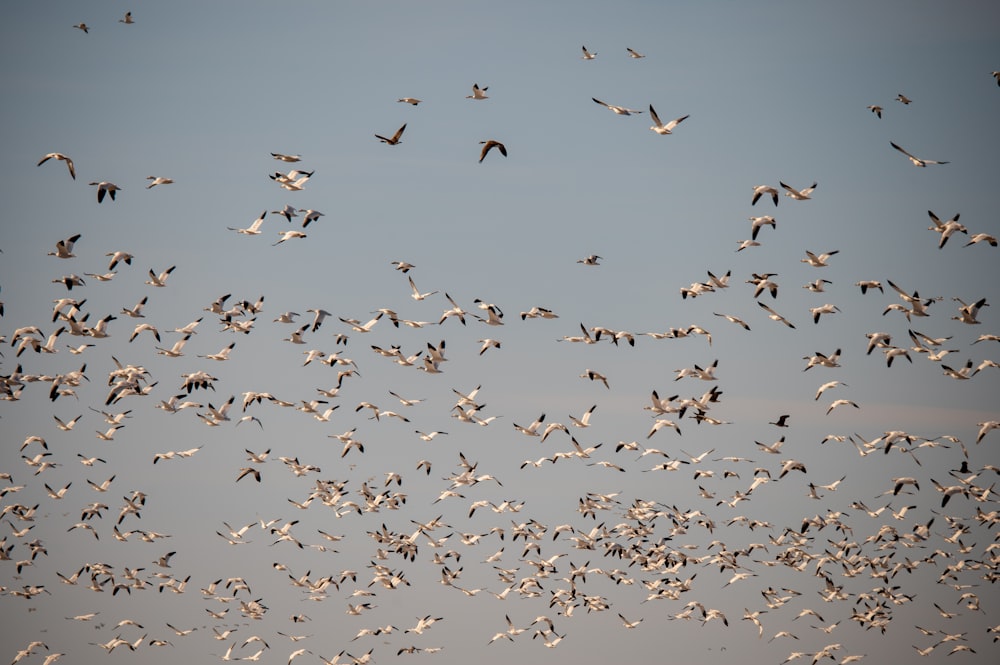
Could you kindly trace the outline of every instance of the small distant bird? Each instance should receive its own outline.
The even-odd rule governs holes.
[[[488,89],[488,85],[481,88],[475,82],[472,90],[473,94],[465,97],[468,99],[474,99],[479,100],[488,99],[488,96],[484,94]]]
[[[913,101],[901,93],[897,95],[896,100],[904,104],[904,105],[908,105]]]
[[[996,71],[994,71],[990,74],[996,79],[998,86],[1000,86],[1000,70]],[[85,29],[85,25],[84,28],[82,29]],[[83,24],[80,25],[83,26]]]
[[[75,180],[75,168],[72,159],[61,153],[54,152],[46,154],[38,163],[37,166],[40,166],[50,159],[60,160],[65,162],[72,178]]]
[[[134,24],[134,22],[131,11],[127,11],[124,17],[118,21],[128,25]]]
[[[590,255],[582,259],[578,259],[576,262],[584,265],[591,266],[602,265],[598,262],[603,258],[598,255]]]
[[[907,156],[914,166],[925,167],[929,164],[948,164],[948,161],[940,161],[921,159],[916,157],[898,145],[891,141],[890,144],[893,148]]]
[[[504,157],[508,155],[506,147],[500,142],[491,139],[486,141],[480,141],[480,143],[483,147],[480,155],[479,162],[481,164],[491,149],[497,148]]]
[[[871,111],[880,119],[882,118],[882,113],[883,107],[876,105],[870,105],[866,107]]]
[[[598,104],[604,106],[619,115],[629,116],[629,115],[642,113],[642,110],[635,110],[620,106],[612,105],[603,102],[595,98],[591,99]]]
[[[73,26],[72,27],[79,29],[85,33],[89,34],[89,26],[82,22],[81,23]]]
[[[395,133],[391,138],[387,138],[383,136],[376,134],[375,135],[380,141],[389,145],[398,145],[401,141],[401,137],[406,127],[406,123],[404,123]]]
[[[638,59],[646,57],[645,55],[638,52],[629,47],[626,48],[626,49],[630,57],[634,59]]]
[[[416,98],[409,97],[405,97],[397,100],[397,102],[402,103],[406,103],[415,106],[419,105],[423,101]]]
[[[280,153],[273,153],[272,151],[271,155],[274,159],[288,163],[293,163],[298,162],[302,159],[300,155],[292,155]]]
[[[146,179],[151,181],[149,185],[145,188],[149,189],[162,184],[173,184],[174,182],[172,179],[165,177],[148,176]]]
[[[797,190],[784,183],[779,181],[780,186],[786,190],[784,195],[797,200],[807,200],[811,198],[811,194],[818,185],[815,181],[811,186],[801,190]]]
[[[649,111],[654,123],[654,125],[650,127],[650,130],[660,135],[667,135],[671,134],[673,129],[683,121],[689,117],[689,114],[675,119],[665,124],[661,122],[652,105],[649,106]]]
[[[584,54],[580,57],[585,60],[591,60],[596,58],[598,52],[589,52],[586,46],[582,46],[582,52]]]
[[[99,182],[92,182],[88,185],[97,187],[97,197],[98,203],[103,202],[106,194],[107,194],[113,202],[117,191],[121,191],[122,189],[113,183],[105,181]]]

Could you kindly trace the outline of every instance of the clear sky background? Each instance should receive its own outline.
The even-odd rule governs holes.
[[[77,393],[49,400],[50,379],[25,382],[17,400],[0,402],[0,469],[4,511],[0,643],[10,658],[36,638],[47,643],[22,663],[65,652],[62,662],[204,662],[253,655],[252,634],[268,641],[260,662],[319,662],[343,652],[389,663],[406,646],[444,650],[397,656],[451,662],[685,661],[779,663],[799,652],[889,662],[937,644],[926,662],[995,662],[996,576],[995,469],[1000,431],[976,441],[981,423],[1000,419],[1000,370],[988,365],[968,380],[950,379],[941,368],[1000,359],[997,342],[975,340],[998,332],[998,249],[970,237],[1000,232],[997,214],[1000,12],[991,2],[586,3],[22,3],[8,7],[0,33],[4,85],[0,278],[2,373],[53,377],[87,366]],[[113,316],[106,339],[60,335],[50,355],[10,346],[18,328],[37,325],[41,342],[66,323],[51,320],[54,299],[87,299],[76,318]],[[345,377],[328,423],[266,401],[242,410],[243,393],[262,390],[296,405],[321,397],[347,365],[302,364],[311,349],[353,360],[360,375]],[[697,424],[691,409],[651,437],[650,394],[696,398],[714,385],[723,393],[707,414],[727,424]],[[939,362],[912,350],[888,367],[882,348],[866,356],[869,332],[888,332],[893,346],[911,348],[910,329],[946,340]],[[151,394],[104,405],[115,360],[148,369]],[[207,307],[229,293],[225,306],[265,298],[249,335],[227,332]],[[522,463],[574,449],[568,434],[555,430],[544,442],[516,431],[543,414],[595,452],[533,467]],[[434,375],[381,358],[371,345],[415,355],[444,340],[447,359]],[[381,531],[409,535],[439,515],[446,525],[429,532],[410,561],[371,536]],[[216,378],[189,398],[206,406],[170,414],[155,408],[200,369]],[[811,200],[750,203],[753,185],[817,185]],[[560,341],[582,325],[634,333],[636,345]],[[795,330],[767,319],[746,279],[771,272],[780,292],[758,298],[795,323]],[[455,392],[477,388],[484,428],[454,419]],[[461,469],[460,454],[492,477],[435,503]],[[369,320],[380,307],[429,326],[396,328],[385,316],[365,335],[337,319]],[[905,318],[889,282],[932,301],[926,317]],[[406,494],[405,504],[352,511],[364,488]],[[871,441],[893,430],[914,435],[910,442],[862,457],[853,442]],[[319,480],[345,483],[339,507],[304,502]],[[968,227],[939,249],[927,210]],[[314,172],[302,191],[288,192],[266,176],[293,168]],[[311,318],[308,308],[332,314],[301,346],[282,340]],[[729,623],[674,619],[692,600],[725,614]],[[729,288],[682,299],[680,289],[708,278],[731,273]],[[272,213],[287,204],[325,214],[306,228]],[[182,337],[168,331],[203,318],[178,359],[158,354]],[[231,420],[209,428],[195,415],[232,397]],[[960,323],[955,299],[987,301],[976,326]],[[374,581],[373,561],[403,575],[410,584],[391,590]],[[148,496],[140,516],[125,516],[115,539],[117,513],[135,490]],[[340,582],[320,597],[290,582],[306,575]],[[664,121],[689,115],[668,137],[650,132],[649,104]],[[109,426],[94,409],[129,414],[110,442],[95,437]],[[775,216],[753,247],[737,252],[757,215]],[[651,566],[610,553],[615,542],[639,558],[658,547],[667,559]],[[537,520],[538,550],[527,552],[513,525]],[[884,632],[852,617],[880,604],[889,619]],[[615,494],[593,518],[578,511],[587,493]],[[839,350],[841,367],[805,369],[807,356]],[[716,362],[715,381],[676,377],[677,370]],[[531,562],[558,556],[532,598]],[[712,334],[660,339],[647,335],[696,324]],[[485,325],[476,299],[499,306],[504,325]],[[799,542],[804,520],[838,513],[843,528],[810,526]],[[98,205],[91,182],[113,182],[123,190]],[[572,537],[604,524],[593,550],[577,548]],[[135,254],[105,283],[109,251]],[[78,234],[73,259],[53,258],[57,241]],[[72,528],[93,501],[109,506],[85,528]],[[442,322],[446,293],[471,315]],[[922,158],[951,162],[916,169],[889,141]],[[53,150],[73,158],[76,180],[55,160],[34,166]],[[248,529],[243,546],[227,545],[223,523]],[[111,593],[134,568],[148,587]],[[292,525],[301,549],[260,527]],[[801,262],[807,252],[837,252],[822,269]],[[329,437],[355,428],[364,454]],[[37,474],[23,459],[45,453],[56,466]],[[732,507],[726,503],[768,472],[772,479]],[[371,420],[361,401],[406,415]],[[241,613],[239,604],[255,599],[268,609],[259,619]],[[435,557],[453,550],[443,565],[462,574],[448,587]],[[533,305],[551,309],[558,319],[520,319]],[[932,481],[969,490],[943,502]],[[322,469],[296,477],[280,456]],[[404,633],[426,615],[444,618],[420,634]],[[638,520],[628,511],[638,500],[661,512]],[[827,303],[840,309],[813,324],[809,309]],[[261,236],[227,230],[247,227],[266,209]],[[87,283],[70,290],[52,281],[73,272]],[[590,99],[645,111],[620,117]],[[160,344],[145,332],[128,342],[141,321],[159,328]],[[486,644],[507,627],[505,615],[524,633]],[[476,163],[488,138],[507,147]],[[152,462],[155,454],[193,449],[193,456]],[[163,289],[143,282],[175,265]],[[263,464],[250,464],[244,449],[271,452]],[[524,505],[501,514],[474,501]],[[377,141],[406,123],[399,146]],[[202,359],[235,342],[228,362]],[[689,581],[675,599],[645,599]],[[859,280],[880,280],[885,290],[860,293]],[[117,635],[141,646],[102,650]],[[273,160],[272,152],[302,155],[295,166]],[[406,277],[434,296],[414,301]],[[488,88],[486,101],[466,99],[475,83]],[[121,312],[148,297],[141,320]],[[229,577],[244,577],[251,591],[226,589]],[[294,326],[273,321],[286,310],[301,313]],[[366,600],[376,607],[355,617],[344,610]],[[654,466],[705,454],[671,472]],[[223,602],[199,591],[219,579]],[[595,404],[589,429],[570,425]],[[73,586],[59,579],[96,562]],[[190,577],[182,594],[157,585]],[[589,369],[606,375],[609,386],[580,377]],[[397,628],[351,642],[360,629]],[[899,476],[920,482],[891,496]],[[786,459],[806,466],[777,479]],[[307,233],[274,247],[282,230]],[[819,386],[834,379],[844,384],[813,398]],[[403,484],[384,487],[387,472],[401,473]],[[146,190],[149,175],[176,181]],[[779,455],[759,448],[785,436]],[[769,587],[788,601],[769,609]],[[749,332],[714,314],[741,316]],[[414,431],[448,431],[426,443]],[[824,573],[843,595],[828,599]],[[247,465],[263,476],[234,481]],[[742,616],[758,610],[763,632]],[[801,288],[822,277],[824,294]],[[170,535],[146,543],[138,530]],[[422,402],[404,407],[389,391]],[[466,546],[460,534],[490,534]],[[478,354],[485,337],[503,344]],[[81,415],[71,432],[55,424]],[[89,486],[113,478],[104,494]],[[416,265],[403,275],[391,261]]]

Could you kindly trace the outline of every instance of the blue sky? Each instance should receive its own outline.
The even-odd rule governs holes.
[[[993,485],[995,431],[976,444],[979,423],[997,420],[998,371],[988,365],[969,380],[953,380],[941,369],[997,359],[996,342],[975,340],[996,330],[997,248],[965,244],[975,233],[1000,234],[996,211],[997,10],[987,3],[595,3],[540,7],[535,3],[106,3],[51,2],[11,7],[3,27],[5,221],[0,226],[1,374],[56,375],[86,366],[87,379],[72,395],[48,400],[48,381],[26,382],[19,400],[0,402],[8,491],[2,498],[9,561],[0,561],[3,644],[14,654],[35,638],[66,659],[96,663],[109,639],[147,637],[134,653],[122,646],[107,657],[154,663],[191,659],[252,656],[251,634],[268,640],[261,662],[331,659],[341,651],[387,663],[404,647],[445,647],[439,654],[399,654],[453,663],[657,658],[662,652],[708,664],[730,662],[736,649],[754,662],[781,662],[794,652],[885,660],[962,632],[964,639],[934,647],[929,661],[944,661],[956,643],[973,647],[957,658],[992,663],[997,612],[990,595],[995,525],[975,519],[995,508],[993,495],[942,499],[932,483],[960,484],[951,472],[967,461],[974,495]],[[371,583],[380,529],[407,535],[440,514],[442,548],[421,542],[414,562],[392,552],[381,563],[403,573],[411,586],[387,591],[376,581],[369,613],[345,615],[352,592]],[[111,313],[108,338],[58,336],[52,355],[10,346],[17,328],[38,325],[42,342],[62,324],[51,320],[53,299],[82,298],[89,325]],[[298,405],[337,383],[337,369],[303,360],[311,349],[353,360],[360,375],[345,378],[328,423],[268,402],[241,411],[242,393],[261,390]],[[401,473],[405,505],[342,513],[318,502],[296,509],[320,479],[345,482],[345,501],[359,501],[363,484],[382,493],[386,472]],[[707,414],[728,424],[713,426],[670,413],[682,434],[664,428],[651,437],[650,394],[696,398],[714,385],[723,395]],[[200,370],[217,378],[190,399],[218,406],[234,395],[233,420],[208,428],[192,409],[169,415],[153,405],[181,392],[182,375]],[[894,346],[911,347],[910,330],[941,338],[952,352],[936,362],[914,351],[887,367],[882,349],[866,356],[867,332],[889,332]],[[116,580],[135,567],[153,588],[114,594],[59,580],[96,561],[111,565]],[[659,507],[646,538],[607,533],[593,550],[577,549],[571,534],[628,523],[636,500]],[[149,369],[152,394],[104,405],[114,359]],[[884,580],[826,559],[845,540],[859,543],[848,554],[896,563],[946,554]],[[265,298],[250,335],[226,332],[206,307],[228,293],[226,305]],[[574,449],[561,430],[542,441],[515,431],[544,413],[594,453],[532,468],[521,463]],[[370,349],[398,345],[407,356],[446,340],[446,360],[435,375],[395,364]],[[846,526],[807,530],[802,571],[776,562],[805,518],[837,512]],[[611,542],[692,557],[675,572],[604,555]],[[126,517],[121,526],[169,534],[167,540],[115,539],[112,528],[125,498],[137,489],[149,496],[140,518]],[[559,556],[538,597],[505,588],[496,567],[530,577],[533,560]],[[446,293],[470,313],[481,299],[502,309],[504,326],[441,319]],[[850,440],[821,442],[828,435],[869,441],[896,429],[915,436],[907,449],[861,456]],[[776,273],[779,295],[758,298],[795,323],[792,330],[768,319],[746,281],[755,273]],[[817,185],[811,200],[750,203],[753,185]],[[107,273],[107,252],[133,252],[112,280],[67,289],[51,281],[65,274]],[[460,454],[496,479],[458,490],[465,496],[435,501],[459,469]],[[557,341],[580,333],[580,324],[633,332],[636,346]],[[315,603],[287,578],[339,576],[343,569],[358,573]],[[476,388],[487,428],[453,419],[455,394]],[[337,319],[369,320],[380,307],[432,326],[396,328],[384,317],[365,335]],[[887,306],[903,302],[887,281],[936,301],[912,321]],[[624,582],[591,571],[566,609],[549,602],[586,561]],[[232,575],[245,578],[252,589],[223,604],[198,591]],[[884,636],[850,617],[881,599],[892,614]],[[512,526],[533,519],[546,528],[537,553],[512,540]],[[679,290],[708,276],[731,273],[729,288],[683,300]],[[726,613],[729,623],[674,620],[691,600]],[[319,307],[332,314],[301,346],[283,341]],[[293,168],[315,172],[300,192],[285,191],[266,176]],[[204,317],[178,359],[156,353],[181,337],[167,331]],[[967,226],[940,250],[927,211]],[[288,204],[325,213],[305,230],[272,212]],[[258,482],[234,479],[248,463],[244,450],[271,450]],[[261,520],[294,521],[302,550],[259,527]],[[928,540],[889,547],[880,528],[907,535],[934,519]],[[651,587],[694,577],[677,599],[644,602]],[[94,437],[109,426],[92,409],[131,413],[111,442]],[[577,510],[586,493],[618,494],[594,520]],[[736,252],[758,214],[776,217],[754,247]],[[955,299],[988,301],[974,326],[960,323]],[[71,526],[92,501],[108,504],[91,533]],[[716,362],[715,381],[675,380],[676,370]],[[667,137],[650,132],[649,105],[665,120],[690,116]],[[803,370],[807,357],[840,348],[840,367]],[[184,593],[157,592],[155,571],[190,580]],[[549,615],[563,640],[548,650],[533,624]],[[458,588],[443,585],[435,556],[449,550]],[[338,435],[354,428],[366,451],[342,456]],[[240,547],[219,538],[224,524],[253,526]],[[758,544],[731,571],[710,557]],[[259,599],[269,609],[259,621],[241,616],[237,602]],[[712,334],[660,340],[648,335],[692,325]],[[802,593],[771,609],[760,592],[770,587]],[[59,240],[78,234],[73,259],[47,257]],[[509,152],[477,162],[482,140],[501,140]],[[518,513],[468,508],[479,501],[525,503]],[[486,645],[508,615],[524,633]],[[37,474],[21,459],[46,452],[57,466]],[[94,181],[121,186],[115,201],[96,202]],[[848,595],[827,603],[817,567]],[[923,158],[951,162],[916,169],[889,141]],[[773,479],[730,508],[727,502],[766,472]],[[163,341],[129,336],[142,320],[158,327]],[[421,635],[403,633],[425,615],[446,617]],[[807,252],[837,252],[823,269],[801,263]],[[261,236],[243,236],[226,229],[247,227],[266,209]],[[73,158],[77,178],[56,160],[34,166],[53,150]],[[703,461],[666,472],[654,466],[707,453]],[[297,478],[280,456],[323,469]],[[560,318],[520,320],[533,305],[552,309]],[[893,497],[894,478],[913,476],[921,485]],[[826,302],[841,310],[813,324],[809,310]],[[891,602],[874,591],[896,586],[915,600]],[[409,417],[371,419],[363,401]],[[614,449],[631,441],[664,451],[664,456]],[[361,629],[388,625],[399,631],[350,641]],[[17,572],[37,538],[49,551]],[[192,457],[151,462],[155,453],[192,449]],[[145,318],[133,320],[121,311],[146,297]],[[647,112],[620,117],[590,99]],[[26,600],[9,592],[41,584],[47,592]],[[175,265],[164,289],[143,281]],[[236,342],[228,362],[201,358]],[[860,294],[859,280],[880,280],[885,290]],[[407,277],[435,296],[413,301]],[[272,321],[285,310],[301,313],[296,326]],[[595,404],[590,429],[569,424]],[[966,569],[939,583],[946,566],[961,560]],[[807,466],[777,480],[785,459]],[[609,388],[581,377],[589,369],[607,376]],[[406,123],[399,146],[378,142]],[[822,294],[801,287],[819,277],[830,281]],[[764,636],[742,614],[760,609]],[[588,612],[585,597],[604,599],[609,609]],[[757,447],[786,436],[779,456]],[[808,484],[829,485],[844,482],[810,500]],[[300,154],[295,166],[274,160],[270,153]],[[487,100],[468,100],[474,82],[487,89]],[[818,386],[834,379],[845,384],[814,398]],[[484,338],[499,339],[502,347],[478,354]],[[390,264],[401,259],[417,266],[404,276]],[[308,236],[273,245],[290,228]],[[449,432],[426,443],[413,430]],[[146,190],[148,175],[176,181]],[[978,594],[981,611],[967,608],[966,592]],[[71,432],[54,424],[83,414]],[[749,332],[714,314],[744,318]],[[114,476],[107,494],[88,486]],[[771,524],[751,531],[738,516]],[[107,460],[85,468],[76,455]],[[33,522],[16,515],[37,503]],[[421,402],[404,407],[389,391]],[[153,564],[171,550],[170,570]],[[317,531],[345,536],[332,546]],[[165,624],[198,630],[179,637]],[[754,575],[724,587],[736,571]],[[788,429],[769,424],[789,413]],[[94,344],[77,356],[66,346]]]

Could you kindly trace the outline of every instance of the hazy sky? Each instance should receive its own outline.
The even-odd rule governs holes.
[[[19,399],[0,402],[2,535],[0,643],[12,659],[34,639],[47,644],[21,661],[171,663],[252,656],[266,639],[261,663],[320,662],[342,653],[388,663],[407,647],[444,649],[397,656],[455,663],[684,660],[705,663],[780,663],[798,653],[886,662],[930,648],[927,662],[995,662],[996,497],[997,431],[977,439],[982,423],[1000,419],[1000,357],[996,308],[1000,250],[973,237],[1000,233],[997,215],[1000,13],[990,2],[583,3],[22,3],[8,8],[2,27],[4,220],[0,226],[1,374]],[[149,393],[105,405],[115,364],[143,367]],[[60,298],[82,300],[74,320],[92,328],[110,314],[106,337],[72,336],[52,309]],[[714,387],[721,395],[697,422],[694,409],[655,416],[650,397],[696,399]],[[247,334],[226,330],[211,304],[226,295],[222,310],[264,298]],[[214,378],[185,397],[202,405],[171,414],[158,408],[197,370]],[[751,201],[754,185],[816,187],[808,200]],[[574,343],[581,326],[631,332],[636,343]],[[328,421],[266,399],[242,409],[248,391],[266,392],[295,406],[320,398]],[[397,347],[418,366],[443,341],[446,360],[429,373],[373,352]],[[71,394],[48,398],[53,378],[83,367],[86,378]],[[456,419],[456,400],[476,388],[482,426]],[[293,169],[313,173],[300,191],[288,191],[267,176]],[[64,326],[50,353],[19,350],[15,335],[45,339]],[[889,281],[926,304],[927,316],[905,315]],[[965,225],[942,248],[928,213]],[[285,205],[324,213],[306,228],[277,214]],[[909,352],[887,365],[885,346],[867,353],[870,332]],[[680,289],[708,281],[709,271],[729,286],[683,299]],[[330,313],[299,345],[284,341],[312,319],[311,309]],[[958,299],[985,302],[974,325],[960,322]],[[518,432],[544,414],[541,426],[563,423],[544,440]],[[668,136],[651,132],[650,104],[663,122],[686,117]],[[780,288],[755,297],[749,278],[767,272]],[[163,355],[183,337],[173,330],[202,319],[176,358]],[[383,308],[394,311],[362,334],[339,319],[370,320]],[[482,481],[452,488],[464,457]],[[209,427],[206,414],[232,397],[229,420]],[[378,564],[407,580],[391,590],[375,579]],[[807,367],[809,357],[839,351],[839,367]],[[135,491],[147,496],[141,510],[120,520],[119,513]],[[47,256],[59,241],[79,235],[69,259]],[[748,249],[752,216],[774,216]],[[101,411],[126,414],[110,441]],[[890,142],[923,159],[947,162],[916,169]],[[101,282],[115,250],[135,255]],[[114,182],[122,191],[97,203],[97,182]],[[680,376],[679,369],[713,366],[709,380]],[[981,369],[966,381],[946,376],[969,362]],[[586,496],[609,495],[593,516],[582,509]],[[479,155],[486,140],[502,141],[508,154]],[[806,252],[833,254],[824,268],[805,264]],[[56,158],[35,166],[50,151],[71,157],[77,178]],[[504,325],[487,325],[481,303],[493,304]],[[447,294],[467,313],[465,325],[449,316]],[[227,525],[247,529],[239,546],[226,543]],[[346,364],[304,363],[311,349]],[[756,299],[787,318],[795,328],[770,320]],[[409,536],[418,547],[412,560],[395,549]],[[281,457],[319,468],[297,476]],[[260,236],[229,230],[249,227],[265,210]],[[352,430],[364,453],[332,437]],[[405,124],[399,145],[383,145],[374,135],[391,136]],[[267,609],[256,619],[240,609],[252,600]],[[961,487],[944,506],[936,485]],[[69,290],[57,280],[72,273],[86,282]],[[617,115],[591,99],[643,112]],[[174,266],[162,289],[145,281]],[[287,529],[302,548],[270,531],[298,520]],[[102,651],[117,636],[138,646]],[[521,318],[536,306],[559,318]],[[815,324],[809,308],[836,305]],[[228,361],[204,358],[234,343]],[[708,621],[693,601],[728,618]],[[334,581],[318,594],[298,583]],[[80,514],[94,502],[107,505],[88,520]],[[539,539],[513,538],[525,522]],[[587,429],[571,424],[595,405]],[[275,322],[282,312],[299,312],[294,324]],[[414,634],[424,616],[444,619]],[[329,491],[301,508],[320,483]],[[123,312],[145,299],[140,319]],[[307,235],[275,244],[290,229]],[[468,99],[477,83],[488,99]],[[824,293],[802,288],[822,278]],[[861,294],[862,279],[883,284]],[[715,314],[740,317],[750,331]]]

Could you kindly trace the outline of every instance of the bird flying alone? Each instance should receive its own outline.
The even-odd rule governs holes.
[[[60,160],[65,162],[72,178],[75,180],[76,177],[75,172],[75,168],[72,159],[61,153],[54,152],[46,154],[38,163],[37,166],[40,166],[50,159]]]
[[[406,127],[406,123],[404,123],[395,133],[391,138],[387,138],[383,136],[376,134],[375,135],[380,141],[389,145],[398,145],[401,141],[401,137]]]
[[[497,148],[502,155],[506,157],[508,153],[506,147],[500,142],[491,139],[486,141],[479,141],[482,146],[479,162],[481,164],[491,149]]]

